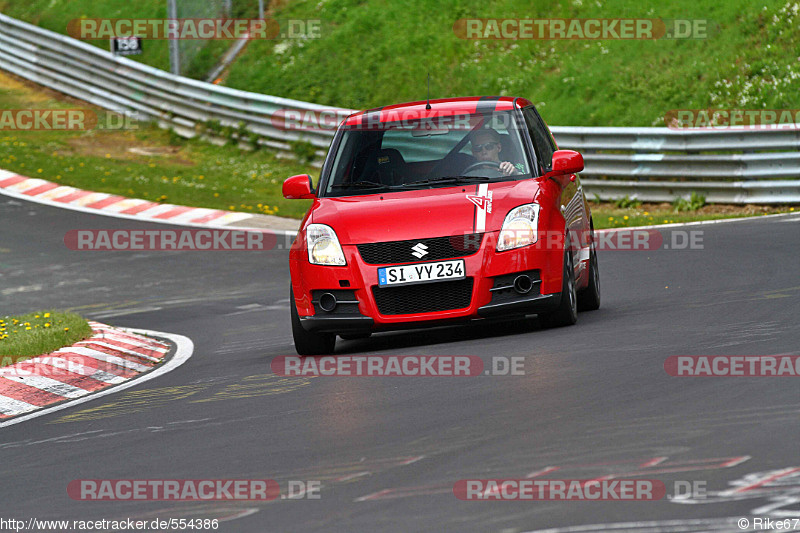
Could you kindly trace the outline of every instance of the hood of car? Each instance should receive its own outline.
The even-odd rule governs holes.
[[[311,222],[325,224],[333,228],[342,244],[355,244],[416,239],[499,231],[508,211],[520,205],[536,201],[538,196],[543,193],[543,183],[535,178],[526,180],[464,185],[367,195],[319,199],[312,208]]]

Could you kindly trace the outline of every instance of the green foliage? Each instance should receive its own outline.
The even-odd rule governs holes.
[[[706,204],[706,197],[693,191],[688,199],[681,197],[676,197],[672,204],[674,212],[692,211],[696,211],[701,208]]]
[[[426,98],[426,75],[430,71],[432,97],[496,94],[525,96],[537,104],[548,124],[596,126],[663,126],[666,112],[677,109],[739,108],[750,109],[795,109],[800,91],[800,17],[796,0],[726,0],[677,0],[666,3],[643,3],[630,0],[544,0],[532,3],[528,0],[497,0],[490,3],[462,0],[384,2],[376,0],[301,0],[279,3],[270,14],[273,19],[320,20],[320,38],[295,38],[279,40],[253,40],[233,65],[225,84],[235,88],[329,105],[360,109]],[[468,40],[457,37],[452,27],[458,19],[489,17],[528,18],[627,18],[698,19],[711,21],[709,37],[700,39],[608,40]],[[81,17],[138,18],[165,17],[165,0],[143,0],[125,3],[118,0],[30,0],[7,2],[3,12],[64,34],[68,20]],[[145,42],[145,54],[132,59],[167,70],[169,66],[167,40]],[[206,72],[231,42],[212,41],[191,67],[197,76]],[[258,0],[236,0],[233,16],[255,16]],[[388,23],[393,31],[375,31]],[[107,50],[107,41],[95,44]]]
[[[631,198],[627,195],[624,196],[613,201],[614,205],[618,208],[636,208],[641,206],[642,202],[634,197],[635,198]]]
[[[173,128],[168,128],[168,141],[169,145],[174,146],[178,146],[182,144],[185,139],[178,134]]]
[[[317,148],[311,143],[304,141],[294,141],[290,143],[292,151],[301,164],[310,164],[316,157],[316,152]]]

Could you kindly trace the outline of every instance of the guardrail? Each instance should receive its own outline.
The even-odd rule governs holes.
[[[161,127],[172,128],[180,135],[188,137],[200,135],[215,143],[225,143],[229,139],[216,131],[214,124],[229,128],[229,133],[243,142],[256,142],[285,154],[292,154],[292,143],[302,141],[310,143],[321,157],[331,141],[333,130],[314,127],[304,131],[280,128],[280,112],[287,110],[309,112],[314,116],[326,113],[343,117],[353,111],[223,87],[174,75],[110,53],[85,43],[0,14],[0,69],[109,110],[157,121]],[[552,131],[560,147],[583,152],[586,168],[582,175],[587,194],[610,200],[627,194],[645,201],[669,201],[694,191],[706,195],[708,202],[729,203],[800,203],[800,182],[789,178],[800,178],[800,129],[700,131],[681,131],[659,128],[553,127]],[[700,152],[732,152],[724,154],[707,155]]]

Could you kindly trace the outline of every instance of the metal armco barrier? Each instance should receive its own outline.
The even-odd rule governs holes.
[[[292,153],[292,143],[299,140],[311,143],[322,158],[332,138],[333,130],[320,128],[314,122],[303,130],[282,128],[281,112],[296,111],[318,117],[322,114],[343,117],[353,111],[223,87],[174,75],[110,53],[82,42],[0,14],[0,69],[106,109],[155,121],[185,137],[200,135],[213,142],[222,143],[229,139],[212,126],[229,128],[228,135],[242,133],[247,136],[242,142],[256,142],[284,153]],[[663,128],[552,127],[559,147],[579,150],[584,156],[586,167],[582,174],[587,196],[612,199],[627,195],[645,201],[671,201],[677,196],[687,197],[693,190],[704,195],[709,203],[800,203],[800,129],[695,131],[682,131]]]

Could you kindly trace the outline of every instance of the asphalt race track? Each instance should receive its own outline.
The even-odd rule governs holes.
[[[270,360],[281,355],[294,355],[289,324],[287,250],[264,252],[80,252],[67,250],[62,239],[68,229],[136,229],[165,226],[84,214],[0,197],[0,307],[8,314],[46,308],[70,309],[111,325],[158,330],[188,336],[196,345],[192,358],[177,370],[133,388],[0,430],[2,516],[22,519],[224,518],[218,532],[342,531],[347,532],[474,531],[519,532],[600,524],[586,529],[637,531],[739,531],[735,518],[759,516],[800,517],[800,471],[785,470],[800,467],[800,381],[795,377],[670,377],[663,366],[670,355],[797,355],[800,341],[800,215],[691,227],[703,231],[703,250],[600,251],[603,304],[599,311],[580,314],[578,326],[542,331],[535,319],[379,335],[367,340],[338,341],[338,354],[421,355],[478,355],[489,365],[492,356],[524,356],[525,375],[464,377],[281,377],[271,373]],[[556,479],[592,479],[606,475],[663,480],[670,495],[675,481],[706,482],[708,497],[695,503],[671,501],[461,501],[452,494],[455,481],[466,479],[545,477]],[[320,499],[280,499],[270,502],[210,502],[74,501],[65,488],[74,479],[275,479],[284,489],[289,480],[320,481]],[[767,480],[748,491],[731,491],[752,479]]]

